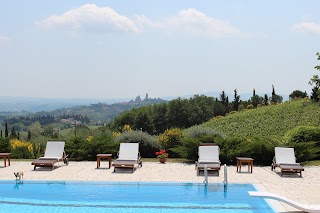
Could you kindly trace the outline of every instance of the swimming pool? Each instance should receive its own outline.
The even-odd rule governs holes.
[[[210,184],[207,186],[203,184],[193,183],[159,183],[103,182],[83,182],[61,181],[0,181],[0,206],[1,212],[108,212],[212,212],[274,212],[272,209],[263,199],[249,196],[247,191],[256,191],[255,187],[251,184],[230,184],[226,187],[222,184]]]

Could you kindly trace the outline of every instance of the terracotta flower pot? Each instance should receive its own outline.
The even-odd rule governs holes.
[[[167,159],[168,158],[158,158],[160,163],[165,163]]]

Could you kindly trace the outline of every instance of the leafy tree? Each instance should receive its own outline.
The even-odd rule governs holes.
[[[281,103],[282,103],[283,99],[283,97],[279,95],[276,94],[275,91],[274,85],[272,85],[272,95],[270,101],[270,102],[274,104]]]
[[[166,103],[159,103],[161,104],[156,104],[151,106],[151,112],[152,110],[151,118],[153,126],[153,132],[154,134],[158,134],[162,132],[166,129],[168,128],[167,113],[168,110],[167,105]]]
[[[138,111],[134,120],[134,125],[135,129],[139,129],[148,132],[152,132],[153,128],[151,121],[150,115],[151,114],[147,112],[147,107],[141,107],[139,111],[139,113]]]
[[[307,93],[305,92],[303,92],[299,90],[295,90],[289,95],[289,99],[292,100],[294,100],[294,98],[303,98],[307,97]]]
[[[218,101],[219,102],[215,102],[214,105],[214,115],[217,116],[222,116],[226,115],[227,111],[226,107],[222,103]]]
[[[309,83],[312,87],[314,84],[314,86],[312,90],[311,99],[317,101],[319,101],[320,97],[320,80],[319,75],[312,75],[314,76],[310,79]],[[314,67],[316,70],[320,71],[320,65],[318,65]],[[320,53],[318,52],[317,51],[316,56],[318,56],[317,60],[320,60]]]
[[[254,108],[255,106],[255,108],[259,105],[257,104],[262,104],[263,100],[263,99],[264,98],[257,95],[253,95],[255,96],[251,97],[251,102]]]
[[[44,131],[39,122],[38,121],[34,123],[29,127],[29,129],[31,132],[33,137],[37,137],[41,135],[43,132]]]
[[[220,101],[225,107],[227,104],[227,97],[224,91],[222,91],[222,93],[220,95]]]

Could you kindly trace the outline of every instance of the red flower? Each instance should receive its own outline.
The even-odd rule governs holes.
[[[157,155],[159,155],[159,152],[154,153]]]

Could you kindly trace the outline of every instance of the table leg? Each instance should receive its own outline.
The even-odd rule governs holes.
[[[239,165],[239,172],[241,172],[241,170],[242,162],[240,160]]]
[[[109,160],[109,170],[111,167],[111,163],[112,159],[111,158],[107,159]]]
[[[8,164],[10,167],[10,161],[11,157],[12,156],[8,155]]]
[[[101,167],[100,166],[100,159],[101,158],[97,157],[97,168]]]
[[[237,159],[237,173],[238,171],[239,161]]]
[[[4,156],[4,167],[6,167],[6,156]]]

